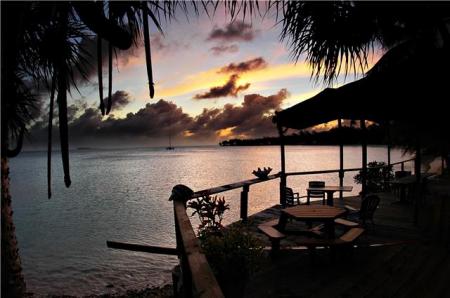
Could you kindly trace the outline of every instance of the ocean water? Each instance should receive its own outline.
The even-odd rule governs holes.
[[[106,240],[175,247],[175,238],[172,205],[168,200],[173,186],[180,183],[199,190],[253,178],[252,171],[258,167],[272,167],[274,174],[280,170],[280,150],[278,146],[255,147],[182,147],[171,151],[155,148],[104,150],[71,150],[71,165],[72,185],[69,189],[64,187],[60,155],[54,152],[53,167],[53,197],[49,200],[46,195],[46,152],[24,152],[18,157],[11,160],[11,187],[15,220],[24,273],[29,291],[39,294],[58,294],[81,295],[122,292],[126,290],[160,285],[171,281],[171,269],[177,262],[177,257],[147,254],[106,248]],[[286,150],[287,171],[336,170],[339,166],[339,146],[288,146]],[[249,214],[255,213],[278,202],[279,180],[251,185],[249,196]],[[335,173],[304,176],[288,177],[288,185],[303,194],[308,180],[324,180],[329,185],[338,184],[338,177]],[[239,219],[239,201],[240,189],[222,193],[231,207],[225,218],[226,224]],[[361,167],[361,148],[357,146],[346,146],[344,153],[344,168]],[[387,155],[385,147],[368,147],[368,160],[387,161]],[[352,181],[356,172],[346,173],[344,185],[354,185],[353,194],[357,194],[361,188]],[[406,158],[400,151],[394,150],[391,155],[392,163]],[[406,169],[412,169],[413,165],[407,162]]]

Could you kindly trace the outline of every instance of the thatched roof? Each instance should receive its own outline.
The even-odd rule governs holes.
[[[450,99],[448,88],[450,84],[450,51],[444,47],[426,46],[419,44],[405,43],[394,48],[386,53],[368,73],[364,78],[358,80],[337,88],[328,88],[309,99],[276,114],[274,121],[284,127],[302,129],[340,118],[357,120],[364,119],[379,122],[390,120],[397,120],[410,123],[424,121],[438,117],[443,120],[449,114],[444,107],[444,101]]]

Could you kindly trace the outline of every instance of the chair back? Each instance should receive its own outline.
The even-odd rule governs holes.
[[[368,195],[363,199],[361,203],[360,213],[360,218],[365,224],[365,221],[369,219],[373,222],[373,216],[379,204],[380,200],[380,198],[376,195]]]
[[[322,191],[309,191],[309,197],[316,198],[323,198],[324,196],[324,192]],[[309,188],[319,187],[323,187],[325,186],[325,182],[323,181],[310,181],[308,185],[309,185]]]
[[[294,201],[294,196],[292,188],[286,187],[285,188],[285,195],[286,203],[287,205],[291,205],[291,206],[295,204]]]

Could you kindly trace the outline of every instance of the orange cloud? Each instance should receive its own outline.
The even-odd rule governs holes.
[[[173,86],[159,86],[159,96],[166,98],[178,96],[206,90],[214,86],[221,86],[225,84],[229,78],[229,76],[219,72],[221,68],[216,68],[188,76],[180,84]],[[310,69],[308,65],[304,63],[298,63],[297,65],[291,64],[285,64],[277,65],[254,71],[241,74],[239,80],[239,84],[254,83],[277,80],[295,77],[308,77],[310,74]]]

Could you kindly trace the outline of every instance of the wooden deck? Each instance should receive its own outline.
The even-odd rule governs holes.
[[[338,252],[336,259],[332,261],[330,251],[326,249],[318,249],[313,259],[307,250],[298,245],[302,240],[300,235],[288,235],[281,243],[281,251],[276,259],[267,258],[262,270],[249,280],[246,290],[246,297],[450,297],[450,284],[447,279],[450,274],[450,255],[447,247],[431,244],[420,230],[413,225],[413,206],[396,203],[399,199],[389,194],[382,194],[380,205],[374,216],[375,225],[369,225],[367,232],[358,240],[359,246],[353,250],[353,255]],[[279,217],[280,208],[275,206],[249,217],[249,230],[253,232],[270,247],[270,242],[265,236],[257,231],[257,224]],[[356,197],[348,197],[343,200],[335,199],[335,206],[349,205],[358,208],[360,199]],[[304,223],[292,222],[287,224],[287,229],[296,229],[305,228]],[[337,237],[345,231],[337,229]]]

